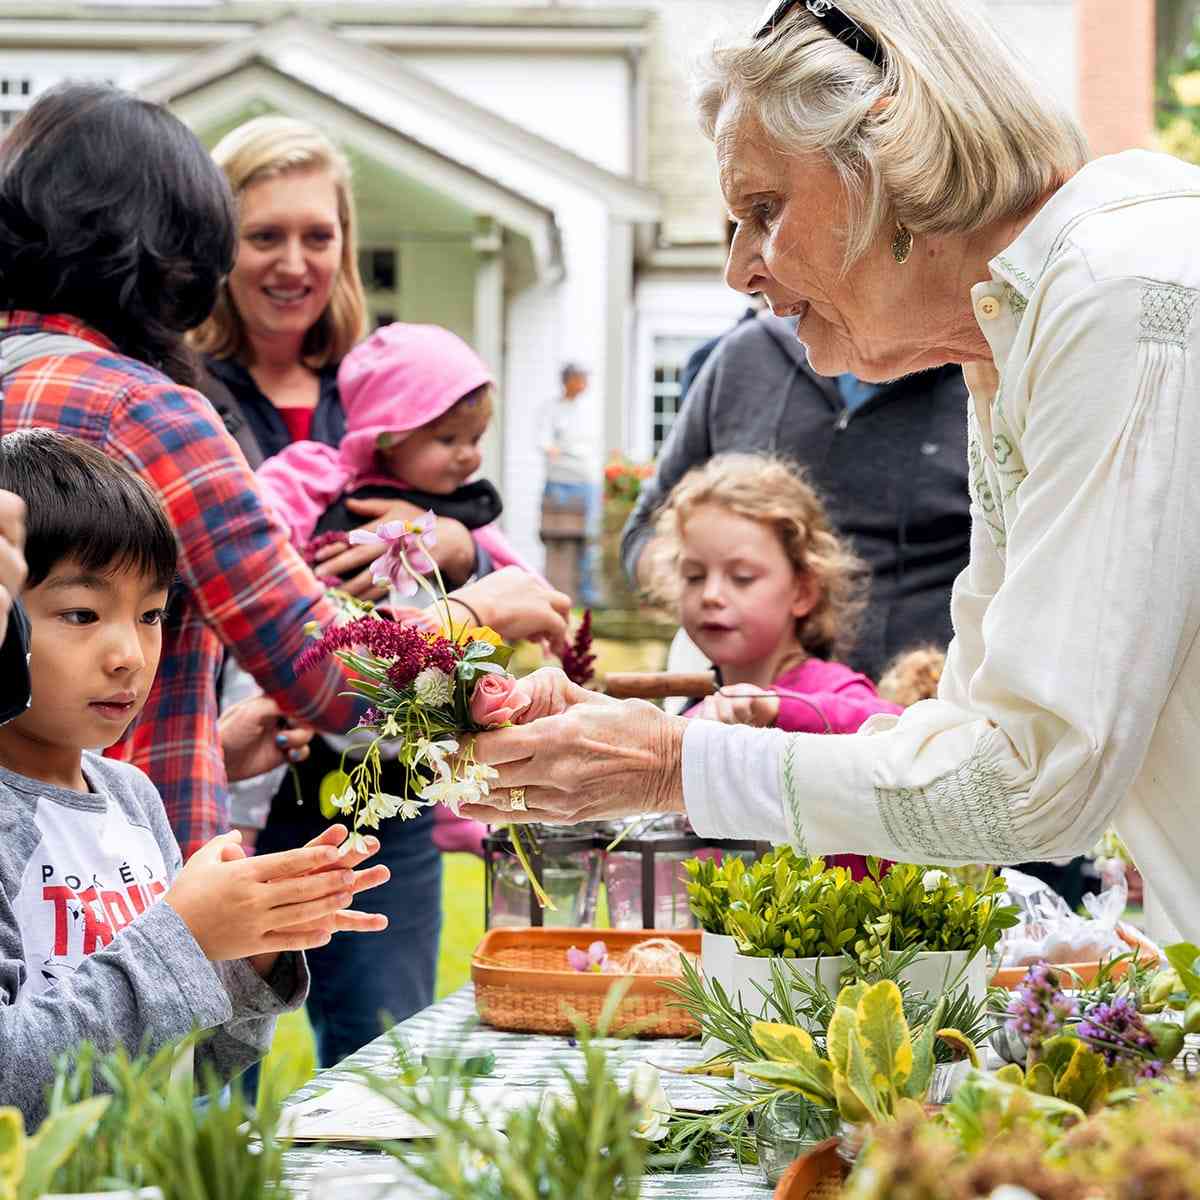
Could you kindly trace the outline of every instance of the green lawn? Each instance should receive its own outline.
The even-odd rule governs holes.
[[[482,860],[465,854],[451,854],[444,857],[443,888],[444,916],[436,984],[438,999],[455,990],[469,979],[470,956],[483,934],[483,890],[484,870]],[[306,1015],[301,1012],[285,1015],[279,1022],[273,1047],[264,1064],[264,1071],[269,1072],[290,1091],[304,1084],[312,1075],[315,1063],[313,1039]]]

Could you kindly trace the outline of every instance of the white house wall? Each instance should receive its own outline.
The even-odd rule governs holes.
[[[626,174],[632,171],[631,130],[631,73],[627,58],[614,54],[578,55],[508,52],[416,52],[401,50],[393,52],[407,65],[422,71],[442,86],[617,174]]]
[[[609,268],[606,210],[598,201],[580,195],[556,207],[567,270],[561,283],[526,290],[510,299],[507,324],[503,495],[505,506],[503,525],[520,551],[535,562],[543,561],[544,551],[540,541],[540,504],[545,472],[541,446],[546,408],[558,393],[560,368],[567,360],[585,365],[591,373],[591,386],[581,401],[579,415],[592,441],[597,478],[605,456],[605,404],[623,404],[624,380],[610,380],[606,369],[609,329],[606,313]]]
[[[1072,114],[1078,116],[1078,68],[1077,53],[1078,31],[1075,0],[986,0],[985,7],[994,25],[1009,46],[1022,57],[1036,79]]]

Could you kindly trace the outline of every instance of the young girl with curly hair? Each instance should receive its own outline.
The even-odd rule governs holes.
[[[767,456],[734,453],[717,456],[680,480],[657,518],[661,549],[655,591],[676,606],[684,629],[715,667],[721,689],[688,712],[690,717],[813,733],[853,733],[874,713],[898,713],[901,708],[881,698],[872,682],[836,659],[853,641],[857,617],[863,607],[864,567],[832,530],[825,508],[798,468]],[[863,861],[852,855],[833,859],[859,872]]]

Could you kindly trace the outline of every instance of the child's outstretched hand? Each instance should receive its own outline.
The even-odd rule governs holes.
[[[690,715],[696,719],[707,719],[729,724],[742,724],[760,727],[774,726],[779,714],[779,696],[773,692],[747,684],[724,686],[716,693],[706,698]]]
[[[209,961],[248,958],[264,974],[280,951],[312,949],[327,944],[333,933],[342,930],[371,931],[386,927],[383,915],[346,911],[356,893],[384,882],[388,870],[383,866],[356,873],[352,868],[369,855],[338,855],[337,845],[344,839],[345,830],[335,826],[305,847],[252,858],[245,857],[237,831],[214,838],[191,857],[164,897],[190,929]]]

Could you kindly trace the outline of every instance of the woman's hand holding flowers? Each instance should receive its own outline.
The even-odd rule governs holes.
[[[463,806],[461,815],[489,823],[529,821],[553,824],[570,824],[642,813],[683,811],[681,760],[686,719],[669,716],[645,700],[616,701],[576,687],[563,677],[562,681],[543,679],[528,686],[531,702],[516,727],[481,734],[474,740],[474,757],[479,763],[490,764],[498,774],[489,787],[488,803]],[[526,811],[512,813],[504,789],[524,788]],[[556,715],[531,716],[548,707]]]

